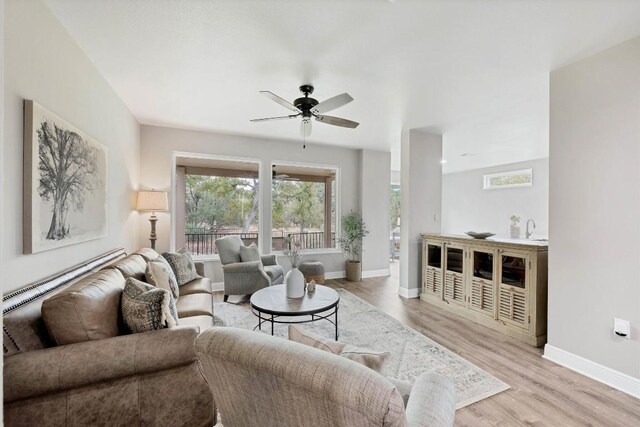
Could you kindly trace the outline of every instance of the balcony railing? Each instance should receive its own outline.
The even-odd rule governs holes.
[[[204,255],[217,254],[217,250],[215,246],[215,240],[219,239],[226,236],[235,235],[239,236],[247,246],[258,241],[258,232],[247,232],[228,230],[208,231],[205,229],[187,229],[185,235],[185,247],[191,251],[194,255]],[[286,246],[286,238],[290,237],[294,241],[299,241],[304,249],[319,249],[326,248],[324,231],[296,232],[272,231],[272,249],[275,251],[282,251],[288,249]],[[335,247],[335,232],[331,232],[331,247]]]

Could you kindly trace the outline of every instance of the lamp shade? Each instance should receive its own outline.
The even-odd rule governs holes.
[[[137,205],[136,209],[140,211],[168,211],[168,193],[161,191],[138,191]]]

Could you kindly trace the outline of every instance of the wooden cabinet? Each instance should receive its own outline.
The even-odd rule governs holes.
[[[520,240],[478,240],[460,236],[423,234],[423,279],[421,299],[439,306],[537,347],[546,343],[547,270],[547,259],[548,247],[546,243]]]

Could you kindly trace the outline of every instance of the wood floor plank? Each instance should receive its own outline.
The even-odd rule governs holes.
[[[495,376],[509,385],[511,389],[458,410],[456,414],[456,426],[583,426],[640,427],[640,400],[542,358],[542,349],[536,348],[417,299],[405,299],[398,296],[398,279],[394,276],[383,278],[369,278],[359,282],[349,282],[343,279],[328,280],[326,284],[332,287],[345,289]],[[221,293],[214,298],[222,301]]]

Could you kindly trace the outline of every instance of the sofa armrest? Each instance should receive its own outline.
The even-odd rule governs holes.
[[[202,277],[205,277],[204,266],[204,262],[200,261],[195,261],[194,263],[197,274]]]
[[[227,264],[222,266],[224,275],[224,291],[225,295],[244,295],[253,293],[258,290],[271,285],[271,280],[265,271],[261,261],[253,261],[249,262],[244,262]]]
[[[4,401],[8,402],[102,382],[109,380],[181,366],[187,365],[197,360],[194,350],[194,343],[199,331],[197,327],[185,326],[72,344],[21,353],[5,358],[4,363]]]
[[[415,382],[412,388],[406,408],[407,426],[412,427],[435,426],[453,426],[457,401],[455,387],[454,383],[447,377],[441,374],[435,373],[422,373]]]
[[[270,254],[268,255],[262,255],[261,258],[263,265],[277,265],[276,256],[275,254]]]

